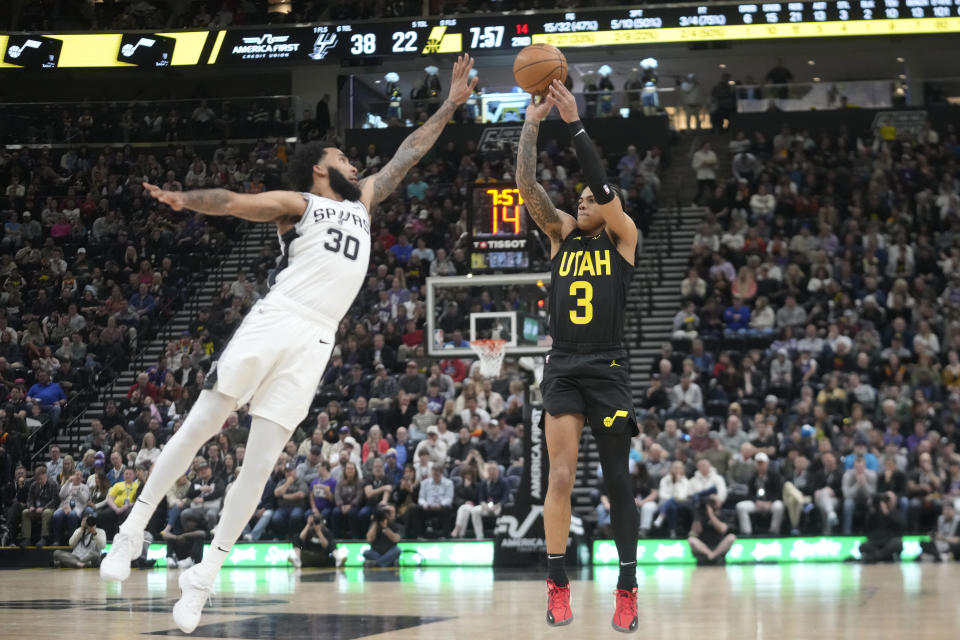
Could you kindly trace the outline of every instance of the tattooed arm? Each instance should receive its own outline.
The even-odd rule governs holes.
[[[531,103],[527,109],[527,113],[520,137],[516,170],[517,185],[527,211],[544,233],[551,239],[551,257],[558,251],[563,239],[576,225],[576,220],[571,216],[557,209],[542,186],[537,182],[537,140],[541,121],[549,112],[553,105],[551,101],[544,101],[539,104]]]
[[[459,57],[454,66],[448,97],[436,112],[426,122],[403,141],[389,162],[377,173],[361,181],[361,201],[370,210],[389,196],[402,181],[408,172],[432,147],[458,107],[468,99],[477,83],[478,77],[469,78],[469,73],[474,63],[469,55]]]
[[[213,216],[231,216],[255,222],[272,222],[287,218],[293,218],[301,216],[307,206],[303,196],[291,191],[272,191],[255,194],[240,194],[222,189],[205,189],[186,191],[166,191],[154,185],[143,183],[145,190],[151,196],[175,210],[189,209]]]

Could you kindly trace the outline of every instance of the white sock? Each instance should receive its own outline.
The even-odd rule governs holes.
[[[157,460],[128,517],[120,528],[121,532],[132,535],[136,535],[143,531],[156,507],[176,480],[188,470],[194,457],[203,444],[219,432],[229,415],[236,407],[236,399],[211,390],[203,390],[181,427],[168,442]]]
[[[290,438],[291,430],[258,416],[253,416],[245,460],[235,481],[225,498],[219,521],[214,531],[213,541],[198,568],[205,578],[212,580],[225,561],[234,544],[253,515],[267,480],[285,444]]]

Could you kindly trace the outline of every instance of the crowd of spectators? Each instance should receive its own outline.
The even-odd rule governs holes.
[[[512,154],[480,154],[469,141],[463,149],[451,144],[433,151],[382,206],[372,225],[373,245],[369,277],[338,331],[337,346],[306,421],[300,425],[279,461],[244,537],[250,540],[273,538],[295,541],[297,563],[304,554],[329,558],[336,539],[373,537],[379,550],[370,563],[394,563],[390,532],[410,538],[489,535],[493,518],[511,501],[521,473],[526,379],[513,367],[497,379],[483,379],[472,358],[435,360],[425,356],[425,278],[429,275],[461,275],[470,271],[465,250],[458,242],[464,229],[469,185],[497,180],[514,172]],[[5,503],[10,541],[66,542],[86,513],[109,537],[115,533],[165,442],[179,428],[211,365],[252,303],[266,294],[269,271],[275,266],[278,248],[271,243],[231,282],[225,283],[210,308],[200,309],[187,334],[169,343],[162,357],[142,370],[122,403],[107,402],[81,447],[71,452],[69,470],[48,474],[43,502],[30,500],[28,474],[10,465]],[[190,566],[214,526],[222,499],[243,462],[250,415],[241,407],[177,483],[148,527],[155,539],[167,539],[171,566]],[[143,176],[163,186],[240,188],[249,191],[265,187],[263,180],[234,180],[244,158],[225,145],[204,161],[175,146],[166,157],[134,157],[129,147],[111,150],[85,169],[96,177],[101,166],[120,194],[132,193]],[[551,141],[540,156],[540,179],[559,206],[573,211],[581,181],[572,152]],[[446,342],[463,345],[471,309],[509,303],[484,297],[480,291],[465,290],[455,299],[439,298],[437,314]],[[642,155],[632,147],[623,158],[610,162],[633,202],[641,203],[660,171],[658,149]],[[263,145],[246,158],[247,163],[279,173],[286,157],[284,146]],[[365,173],[375,173],[388,159],[372,148],[346,150]],[[154,219],[188,224],[167,211],[149,209]],[[78,163],[92,156],[83,150],[64,154]],[[115,177],[109,167],[121,162],[125,170]]]
[[[699,506],[710,502],[742,534],[751,534],[759,518],[769,533],[887,531],[930,533],[946,518],[946,534],[955,546],[957,521],[944,506],[960,501],[960,458],[956,452],[960,414],[960,245],[956,131],[925,128],[918,138],[886,142],[869,133],[813,134],[784,127],[774,134],[738,132],[730,138],[731,179],[719,182],[716,155],[705,142],[694,158],[705,216],[693,241],[689,272],[681,284],[682,306],[673,320],[673,339],[653,363],[641,406],[643,441],[638,446],[638,494],[645,532],[661,527],[673,535],[683,532],[681,515],[703,522]],[[889,557],[889,537],[876,543],[881,557]]]
[[[133,467],[134,457],[147,464],[158,454],[147,431],[185,413],[202,380],[201,374],[175,384],[173,374],[184,363],[207,359],[219,334],[196,331],[171,344],[166,357],[172,368],[149,366],[121,405],[108,401],[104,415],[97,416],[84,446],[61,458],[55,447],[43,489],[33,490],[23,465],[33,471],[31,460],[123,370],[169,317],[191,296],[198,278],[211,269],[243,228],[223,220],[169,211],[143,195],[142,180],[171,187],[221,185],[250,192],[277,185],[282,155],[274,145],[256,145],[249,154],[226,144],[203,156],[178,145],[150,150],[108,146],[97,152],[84,148],[59,151],[23,149],[0,152],[0,184],[6,189],[0,207],[4,227],[0,248],[0,443],[0,482],[7,541],[38,534],[41,542],[70,537],[87,508],[100,511],[100,525],[108,530],[115,526],[107,498],[112,484],[124,481],[123,470],[129,460],[132,476],[146,473]],[[222,183],[202,170],[217,163],[228,178]],[[228,309],[216,317],[234,323],[236,313]],[[244,177],[246,162],[259,168]],[[30,526],[35,519],[43,526],[39,533]],[[91,491],[81,495],[80,484]]]
[[[290,97],[264,97],[232,99],[198,99],[167,101],[127,101],[107,102],[82,100],[68,103],[22,104],[10,103],[0,106],[0,142],[7,144],[67,144],[76,145],[121,143],[178,143],[201,140],[208,141],[273,138],[284,139],[300,134],[305,139],[320,138],[328,134],[330,126],[329,109],[325,104],[317,106],[321,113],[326,109],[327,117],[315,118],[311,107],[298,115]],[[322,130],[312,131],[316,126],[323,126]]]

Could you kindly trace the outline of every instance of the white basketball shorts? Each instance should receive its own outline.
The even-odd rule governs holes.
[[[306,417],[333,349],[338,323],[275,293],[271,293],[255,304],[239,326],[210,373],[204,387],[237,399],[238,407],[250,402],[250,414],[264,418],[292,430]]]

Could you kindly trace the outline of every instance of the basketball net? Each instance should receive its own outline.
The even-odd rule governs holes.
[[[480,368],[480,373],[484,376],[490,378],[495,378],[499,376],[500,371],[505,354],[506,341],[497,339],[481,339],[469,341],[469,345],[479,358]]]

